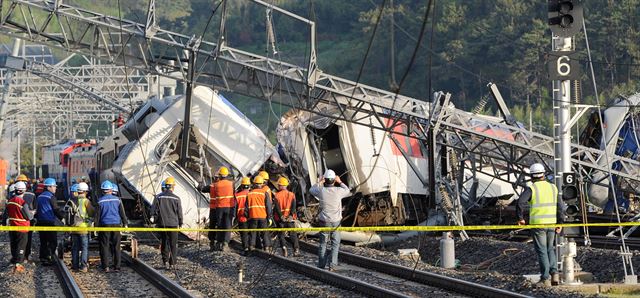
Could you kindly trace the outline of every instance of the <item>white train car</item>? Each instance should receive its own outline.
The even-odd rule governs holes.
[[[101,179],[111,179],[123,184],[120,191],[126,191],[133,197],[141,198],[147,205],[151,205],[156,194],[160,192],[161,181],[170,176],[176,179],[175,192],[181,199],[185,227],[204,227],[208,220],[209,208],[209,199],[207,194],[201,193],[195,188],[212,175],[209,169],[215,171],[221,164],[229,167],[236,178],[254,173],[270,160],[280,164],[277,152],[262,131],[237,110],[223,97],[215,91],[205,87],[195,87],[193,93],[191,115],[192,126],[189,162],[185,168],[176,162],[181,139],[182,118],[184,119],[185,101],[183,96],[148,100],[135,114],[114,136],[103,141],[97,152],[98,166]],[[195,239],[197,234],[186,234]]]

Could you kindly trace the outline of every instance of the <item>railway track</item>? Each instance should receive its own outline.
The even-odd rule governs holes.
[[[618,250],[622,243],[619,237],[609,237],[601,235],[589,235],[590,247],[606,249],[613,249]],[[483,237],[491,237],[498,240],[520,242],[525,242],[531,240],[531,237],[527,234],[500,234],[490,233],[472,232],[468,232],[468,236]],[[636,237],[629,237],[625,239],[626,245],[632,250],[640,250],[640,238]],[[584,236],[568,236],[576,242],[578,246],[585,246]]]
[[[459,279],[419,270],[375,259],[357,255],[340,250],[339,257],[340,262],[358,266],[373,271],[390,275],[397,278],[401,278],[412,282],[427,286],[434,287],[444,290],[473,297],[528,297],[528,296],[517,293]],[[317,252],[318,246],[300,240],[300,248],[309,253],[313,253]]]
[[[306,253],[299,257],[287,258],[263,251],[255,251],[253,255],[268,260],[288,269],[334,286],[361,294],[368,297],[395,297],[454,296],[458,293],[460,297],[528,297],[520,294],[448,277],[421,271],[415,271],[410,268],[341,252],[340,257],[343,264],[334,272],[318,268],[316,264],[317,258],[315,254],[317,247],[301,242],[301,249]],[[236,243],[234,247],[238,248],[240,244]]]
[[[71,298],[90,297],[193,297],[193,295],[181,286],[166,277],[161,273],[139,260],[132,257],[123,251],[122,256],[123,263],[127,265],[122,267],[121,271],[117,273],[105,273],[98,269],[93,269],[86,273],[72,273],[63,260],[57,259],[55,269],[66,296]]]

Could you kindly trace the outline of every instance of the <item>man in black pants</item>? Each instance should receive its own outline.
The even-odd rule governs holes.
[[[245,216],[248,220],[250,229],[260,228],[261,229],[269,227],[272,222],[272,208],[270,192],[266,192],[263,188],[264,178],[258,175],[259,176],[254,177],[254,185],[247,195],[245,206]],[[271,250],[271,244],[270,233],[266,231],[261,232],[263,240],[262,246],[265,251],[270,252]],[[258,237],[258,233],[252,230],[249,247],[247,254],[251,253],[252,250],[256,248],[256,241]]]
[[[58,221],[64,217],[63,211],[58,207],[57,200],[55,195],[57,187],[56,179],[51,178],[44,179],[44,185],[47,189],[39,195],[36,200],[36,211],[35,216],[38,226],[55,226],[61,223]],[[40,239],[40,260],[43,265],[52,265],[57,245],[57,231],[39,231]]]
[[[96,226],[103,227],[123,227],[127,228],[127,220],[123,205],[119,197],[112,195],[113,185],[110,181],[106,180],[101,185],[103,196],[99,198],[96,210]],[[120,254],[121,250],[120,246],[121,236],[119,231],[109,231],[107,232],[99,232],[101,267],[106,272],[110,272],[111,257],[113,253],[113,263],[112,267],[115,272],[119,272],[121,263]]]
[[[23,193],[23,199],[28,205],[31,212],[35,214],[36,196],[34,193],[30,191],[32,187],[29,187],[28,178],[25,174],[22,174],[17,177],[16,181],[20,181],[24,182],[27,186],[27,190]],[[25,263],[28,261],[31,253],[32,240],[33,230],[28,232],[26,248],[24,253]],[[29,223],[33,226],[37,223],[33,220]]]
[[[30,226],[30,221],[32,214],[27,203],[23,199],[23,195],[27,188],[24,182],[18,181],[13,187],[15,187],[15,193],[12,198],[8,201],[3,215],[2,222],[6,220],[10,226],[19,226],[26,227]],[[25,250],[27,243],[27,231],[25,230],[17,231],[9,231],[11,253],[12,257],[10,262],[14,267],[14,272],[24,272],[25,270],[23,263],[25,255]]]
[[[180,198],[173,193],[176,180],[172,177],[168,177],[162,184],[162,192],[155,196],[151,209],[151,223],[155,222],[157,227],[164,228],[172,228],[181,227],[183,223],[182,208]],[[178,231],[172,231],[170,232],[160,232],[161,240],[161,252],[164,269],[175,269],[177,258],[177,245]]]

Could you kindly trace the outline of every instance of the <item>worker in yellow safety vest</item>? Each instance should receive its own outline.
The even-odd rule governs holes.
[[[525,225],[524,210],[529,206],[529,224],[535,225],[540,224],[558,224],[563,223],[563,210],[564,205],[562,201],[558,199],[558,191],[556,186],[545,179],[545,168],[541,163],[536,163],[530,166],[530,173],[532,177],[531,183],[524,190],[520,196],[516,208],[516,213],[519,225]],[[555,244],[556,234],[561,233],[561,227],[554,227],[556,228],[531,229],[531,234],[533,238],[535,250],[537,254],[541,272],[540,285],[549,286],[559,284],[559,277],[557,265],[557,258],[555,250]]]

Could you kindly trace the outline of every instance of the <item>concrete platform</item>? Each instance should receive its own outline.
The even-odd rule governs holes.
[[[561,285],[557,287],[580,292],[586,294],[599,294],[632,296],[636,296],[640,295],[640,284],[608,284],[593,283],[589,284],[584,284],[576,286]]]

